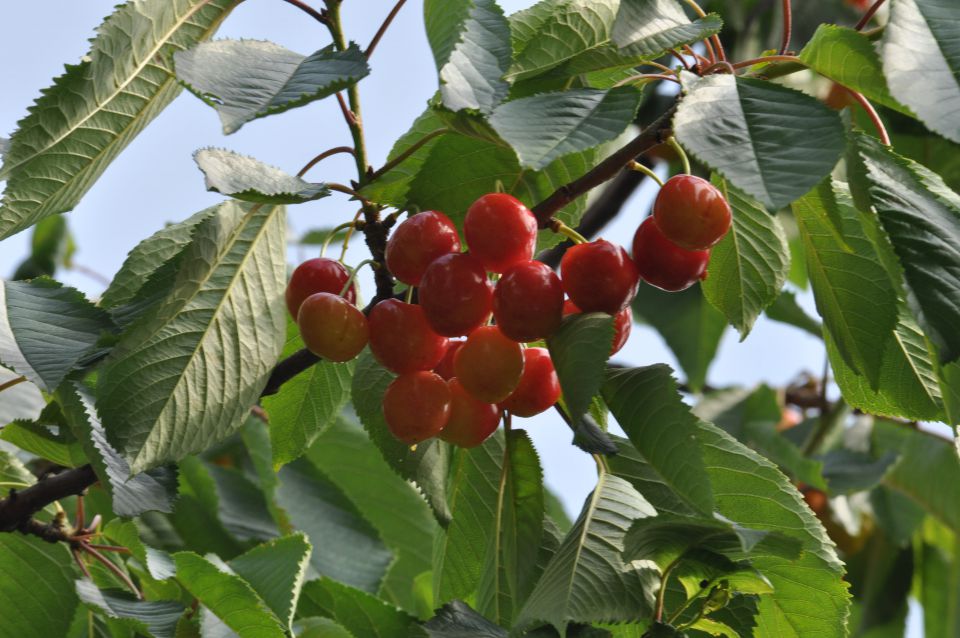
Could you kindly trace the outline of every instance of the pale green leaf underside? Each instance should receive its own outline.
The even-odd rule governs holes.
[[[612,28],[611,38],[621,51],[636,55],[657,56],[672,48],[700,41],[719,32],[722,26],[722,20],[717,16],[712,14],[691,22],[680,4],[674,0],[621,0],[618,14]]]
[[[85,579],[76,581],[76,591],[81,601],[91,609],[98,611],[111,618],[118,619],[124,624],[140,632],[147,633],[155,638],[175,638],[177,624],[185,609],[184,605],[174,601],[140,601],[120,590],[101,590],[90,580]]]
[[[208,148],[197,151],[193,158],[204,175],[207,190],[220,193],[243,201],[271,204],[293,204],[316,200],[327,196],[331,193],[325,184],[307,182],[278,168],[244,155],[223,149]]]

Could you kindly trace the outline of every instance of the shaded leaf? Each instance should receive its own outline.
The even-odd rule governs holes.
[[[436,615],[421,626],[429,638],[506,638],[508,634],[506,630],[490,622],[463,602],[456,600],[438,609]]]
[[[195,152],[194,158],[200,170],[204,173],[207,190],[220,193],[240,200],[265,204],[297,204],[322,198],[329,195],[330,191],[324,184],[307,182],[280,169],[244,155],[223,149],[206,148]]]
[[[588,411],[592,399],[597,395],[604,380],[607,359],[614,335],[613,318],[605,313],[580,313],[565,317],[559,329],[546,341],[563,391],[563,400],[572,419],[576,422]]]
[[[0,581],[0,603],[2,607],[4,620],[0,625],[0,638],[46,638],[66,635],[78,598],[74,587],[71,555],[65,545],[47,543],[35,537],[12,533],[1,533],[0,538],[0,573],[4,574]]]
[[[765,309],[765,313],[769,319],[796,327],[818,338],[822,338],[822,326],[820,322],[809,315],[797,302],[796,295],[793,291],[783,290],[773,303]]]
[[[76,581],[76,590],[80,600],[92,609],[99,611],[110,618],[119,619],[127,626],[137,631],[146,633],[157,638],[176,638],[176,625],[186,609],[181,603],[174,601],[146,601],[138,600],[126,592],[119,590],[100,590],[91,580],[84,579]]]
[[[839,448],[830,451],[822,456],[823,470],[823,476],[827,483],[832,494],[841,494],[869,490],[878,485],[898,457],[896,453],[892,451],[883,454],[880,458],[874,459],[864,452],[857,452],[843,448]]]
[[[691,22],[680,4],[674,0],[622,0],[612,30],[611,39],[622,50],[626,50],[631,54],[657,57],[672,48],[679,48],[685,44],[692,44],[719,32],[722,26],[722,20],[717,16],[712,14]]]
[[[415,618],[404,612],[363,591],[349,587],[327,578],[309,582],[304,586],[297,614],[304,617],[320,616],[332,619],[344,627],[357,637],[390,638],[410,635]]]

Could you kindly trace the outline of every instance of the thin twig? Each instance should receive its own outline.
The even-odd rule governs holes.
[[[111,282],[109,278],[98,272],[88,267],[74,263],[69,266],[68,269],[78,272],[92,279],[105,286],[109,286]]]
[[[876,0],[864,14],[855,26],[855,30],[860,31],[865,27],[883,4],[884,4],[885,0]]]
[[[27,381],[27,378],[24,376],[20,376],[0,384],[0,392],[6,390],[19,384]]]
[[[681,54],[675,49],[668,49],[669,53],[675,57],[681,64],[685,70],[691,70],[691,66]]]
[[[355,154],[354,148],[347,146],[339,146],[327,150],[317,155],[306,164],[298,171],[297,176],[301,177],[307,173],[311,168],[324,159],[325,159],[336,154],[343,153]]]
[[[373,181],[382,175],[395,167],[407,159],[431,140],[438,136],[450,132],[450,129],[442,128],[430,132],[426,134],[420,139],[392,160],[389,161],[380,168],[372,173],[369,178],[369,181]]]
[[[299,0],[283,0],[286,2],[298,8],[309,15],[322,24],[327,24],[327,18],[320,12]]]
[[[358,200],[366,202],[367,200],[355,190],[342,184],[329,182],[325,182],[324,185],[330,190],[350,195]]]
[[[881,142],[886,146],[891,146],[891,141],[889,135],[879,115],[867,98],[860,93],[844,86],[843,88],[856,100],[867,113],[877,132]]]
[[[756,64],[774,62],[791,62],[799,64],[803,64],[802,60],[798,57],[793,55],[771,55],[745,60],[732,64],[733,69],[739,69],[749,67]]]
[[[144,595],[140,590],[133,582],[119,567],[98,551],[91,545],[87,543],[81,543],[80,548],[92,556],[101,563],[133,591],[139,600],[144,600]]]
[[[405,4],[406,0],[398,0],[398,1],[383,22],[368,46],[365,51],[365,57],[369,60],[375,48],[391,23],[401,8]]]
[[[787,53],[792,35],[792,9],[791,0],[782,0],[783,23],[781,45],[778,54],[783,55]]]

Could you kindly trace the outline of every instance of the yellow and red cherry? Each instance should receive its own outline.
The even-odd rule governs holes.
[[[560,397],[561,389],[556,372],[548,351],[544,348],[526,348],[524,352],[524,369],[518,386],[508,398],[500,403],[500,407],[517,416],[524,417],[532,417],[545,411],[554,405]]]
[[[698,281],[706,278],[710,252],[706,250],[691,251],[679,247],[664,236],[653,217],[648,217],[638,227],[633,240],[633,259],[643,280],[652,285],[667,291],[676,292],[689,288]]]
[[[451,393],[444,380],[433,372],[425,371],[418,371],[400,375],[390,383],[383,397],[382,404],[383,412],[388,428],[394,437],[405,443],[412,445],[435,436],[446,426],[451,413]]]
[[[632,311],[629,305],[614,316],[614,329],[615,331],[612,346],[610,352],[610,356],[620,351],[626,343],[631,333],[632,325]],[[581,313],[582,311],[570,300],[565,300],[563,310],[563,316]]]
[[[334,362],[344,362],[355,358],[368,343],[369,331],[367,319],[358,308],[339,295],[323,292],[308,296],[299,306],[297,321],[302,340],[308,349],[316,355]]]
[[[462,340],[448,340],[448,344],[445,353],[433,371],[448,381],[456,376],[454,368],[454,363],[455,355],[464,344],[466,342]]]
[[[623,248],[603,239],[576,245],[567,250],[561,261],[560,271],[564,289],[572,301],[584,312],[605,312],[614,316],[627,306],[636,294],[639,282],[637,267]]]
[[[563,287],[559,278],[548,265],[537,261],[526,261],[514,265],[506,271],[497,283],[493,298],[493,311],[496,322],[502,333],[516,342],[528,342],[546,338],[554,333],[561,323],[564,297]]]
[[[503,193],[491,193],[482,196],[473,203],[468,210],[464,222],[464,235],[470,251],[481,263],[486,270],[497,273],[502,273],[516,263],[532,259],[536,247],[537,229],[537,220],[531,211],[521,202],[513,196]]]
[[[690,175],[676,175],[668,180],[659,191],[653,206],[653,217],[665,237],[682,248],[689,250],[705,250],[716,244],[729,230],[731,223],[731,209],[721,191],[705,179]]]
[[[375,305],[368,317],[370,332],[370,346],[372,354],[384,367],[399,374],[421,370],[431,370],[441,361],[447,349],[447,339],[435,333],[427,321],[421,306],[405,303],[396,299],[388,299]]]
[[[455,376],[467,391],[478,400],[488,403],[497,403],[507,398],[516,388],[519,383],[523,370],[524,361],[522,349],[519,343],[508,338],[495,326],[483,326],[472,332],[454,357]]]
[[[477,399],[465,390],[458,379],[454,378],[448,381],[448,385],[451,395],[451,408],[449,420],[445,428],[440,433],[438,438],[463,448],[470,448],[480,445],[497,429],[501,416],[501,410],[497,405],[483,402]]]
[[[492,289],[482,264],[470,254],[454,253],[442,256],[432,262],[423,275],[418,290],[418,299],[428,321],[435,332],[446,337],[464,336],[486,323],[490,316],[492,307]]]
[[[295,269],[287,286],[285,296],[287,307],[292,317],[297,318],[300,305],[308,297],[317,293],[324,292],[339,295],[349,278],[349,272],[340,262],[322,257],[306,260]],[[344,297],[350,304],[356,304],[356,292],[355,287],[352,283]]]
[[[460,252],[460,242],[456,227],[450,218],[438,211],[424,211],[408,218],[397,226],[387,243],[385,257],[387,268],[398,280],[412,286],[418,286],[425,270],[436,258],[446,254]]]

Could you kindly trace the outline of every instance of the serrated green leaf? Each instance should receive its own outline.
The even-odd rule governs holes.
[[[286,111],[329,96],[354,84],[368,74],[370,70],[363,52],[353,42],[345,51],[337,51],[332,44],[306,57],[268,41],[227,39],[202,43],[189,50],[177,52],[174,56],[177,77],[192,92],[219,112],[224,134],[234,133],[251,120]]]
[[[391,638],[411,635],[412,626],[415,622],[415,618],[404,612],[363,591],[349,587],[326,578],[308,582],[304,587],[297,612],[300,617],[320,616],[332,619],[358,637],[362,636],[372,638]]]
[[[3,532],[0,536],[0,573],[4,574],[0,582],[0,607],[3,611],[3,621],[0,625],[0,638],[47,638],[66,635],[78,598],[74,587],[72,559],[65,544],[49,544],[35,537]]]
[[[956,638],[960,633],[960,616],[956,612],[958,608],[958,594],[960,587],[960,543],[956,534],[945,533],[939,529],[934,534],[928,529],[935,527],[928,522],[923,534],[923,543],[916,550],[915,578],[919,583],[912,593],[923,606],[924,612],[923,625],[926,636],[943,636],[947,638]]]
[[[120,590],[100,590],[91,580],[84,579],[76,581],[76,592],[82,602],[92,609],[100,612],[113,619],[118,619],[126,626],[139,632],[143,632],[157,638],[176,638],[176,625],[186,609],[181,603],[173,601],[146,601],[138,600],[129,594]]]
[[[458,600],[447,604],[437,610],[436,615],[421,626],[428,638],[507,638],[507,631],[489,621],[471,608],[464,602]]]
[[[618,48],[632,54],[656,57],[673,48],[679,48],[685,44],[692,44],[719,32],[723,24],[719,16],[712,14],[694,21],[690,21],[679,2],[672,0],[621,0],[618,12],[612,29],[611,38]]]
[[[572,420],[576,423],[587,413],[594,397],[598,394],[606,373],[606,363],[614,335],[613,318],[605,313],[577,313],[564,318],[559,329],[546,341],[563,393],[563,400]]]
[[[117,544],[128,548],[133,556],[147,572],[150,577],[157,581],[167,581],[175,577],[175,567],[172,557],[165,552],[148,546],[141,540],[139,528],[134,521],[122,521],[118,518],[112,520],[103,527],[103,535]]]
[[[0,174],[0,179],[8,179],[0,210],[0,240],[52,214],[71,210],[116,156],[174,99],[181,89],[173,75],[172,54],[209,38],[240,0],[149,0],[124,4],[100,26],[88,56],[78,65],[69,67],[36,102],[11,139]]]
[[[173,513],[169,518],[169,524],[172,530],[162,530],[165,547],[171,550],[182,549],[184,545],[183,539],[189,539],[189,547],[196,552],[213,553],[226,557],[238,556],[246,548],[236,536],[237,531],[246,539],[251,539],[251,527],[263,528],[262,514],[263,502],[253,503],[241,508],[239,516],[250,516],[239,529],[227,529],[228,522],[232,527],[236,517],[230,510],[226,501],[221,502],[217,483],[212,476],[208,465],[196,457],[187,457],[179,463],[180,479],[179,494]],[[268,538],[278,536],[275,525]]]
[[[800,306],[793,291],[783,290],[772,304],[766,308],[764,312],[769,319],[796,327],[818,338],[822,338],[822,327],[821,323],[809,315]]]
[[[831,494],[843,494],[869,490],[878,485],[893,463],[897,460],[898,456],[895,452],[891,451],[876,459],[863,452],[858,452],[843,448],[839,448],[830,451],[822,456],[823,470],[823,475],[829,486]]]
[[[278,526],[272,520],[265,496],[247,474],[234,467],[225,467],[210,463],[202,465],[215,490],[217,516],[224,527],[232,536],[241,541],[269,541],[279,536]]]
[[[751,198],[729,186],[726,181],[715,176],[714,181],[723,192],[733,211],[732,225],[724,238],[711,249],[708,276],[701,285],[704,298],[726,316],[728,322],[740,331],[741,341],[746,338],[761,311],[772,304],[780,292],[789,270],[789,251],[785,232],[777,217],[772,216]]]
[[[0,440],[5,441],[24,451],[66,468],[80,467],[88,462],[82,446],[67,428],[62,428],[58,422],[47,418],[46,412],[50,407],[57,408],[56,404],[48,404],[48,406],[36,421],[16,420],[7,424],[0,429]]]
[[[316,200],[330,195],[329,189],[323,183],[309,183],[299,177],[291,175],[280,169],[250,157],[226,149],[206,148],[197,151],[194,155],[194,160],[204,175],[207,190],[219,193],[236,199],[263,204],[296,204]]]
[[[172,291],[154,310],[126,331],[100,371],[97,406],[112,445],[130,462],[131,471],[135,473],[204,449],[235,431],[261,392],[282,348],[285,323],[283,293],[286,283],[285,244],[285,215],[282,207],[246,206],[227,201],[210,217],[198,225],[190,246],[185,249]]]
[[[67,375],[96,344],[102,333],[112,329],[113,325],[106,314],[91,303],[78,291],[47,278],[42,278],[27,282],[0,282],[0,362],[48,392],[55,390]]]
[[[262,544],[228,562],[234,572],[248,583],[272,611],[281,622],[291,627],[305,578],[308,561],[312,548],[310,543],[303,534],[294,534]]]
[[[768,208],[777,210],[805,194],[833,170],[843,151],[843,128],[839,115],[813,98],[802,93],[770,82],[721,74],[698,78],[688,74],[684,76],[685,95],[673,120],[675,135],[686,150]]]

